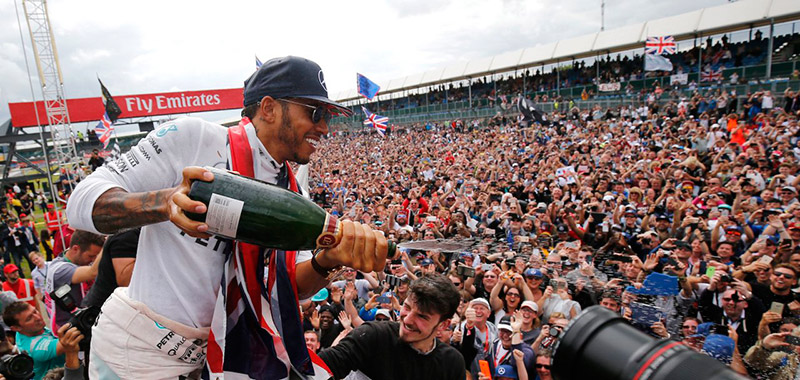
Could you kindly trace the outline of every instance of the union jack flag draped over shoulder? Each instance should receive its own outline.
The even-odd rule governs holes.
[[[660,55],[665,54],[673,54],[677,52],[677,44],[672,36],[666,36],[662,37],[648,37],[646,41],[645,50],[646,54],[656,54]]]
[[[366,118],[364,121],[364,125],[368,125],[374,127],[378,133],[383,137],[387,128],[388,117],[376,115],[377,114],[372,113],[362,106],[362,109],[365,114]]]
[[[295,261],[297,252],[272,250],[240,242],[227,242],[225,250],[226,258],[225,269],[217,298],[208,341],[206,369],[203,378],[225,380],[282,380],[299,377],[305,380],[328,380],[332,375],[323,361],[305,346],[297,290]],[[228,132],[231,154],[229,168],[252,178],[254,163],[244,128],[250,119],[244,118],[238,126],[230,128]],[[285,170],[280,173],[277,185],[299,193],[299,187],[290,167],[284,166]],[[265,269],[265,258],[269,263]]]

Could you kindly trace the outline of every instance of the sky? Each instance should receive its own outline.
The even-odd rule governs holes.
[[[100,93],[96,77],[100,77],[112,95],[120,95],[231,88],[239,88],[255,68],[255,55],[263,61],[273,57],[295,55],[315,60],[323,68],[330,95],[355,88],[356,73],[360,72],[378,83],[471,59],[475,59],[595,32],[600,30],[600,0],[431,0],[251,1],[162,0],[158,1],[49,0],[48,7],[64,80],[66,98],[97,97]],[[20,0],[12,0],[0,9],[0,123],[10,118],[7,102],[32,101],[31,80],[36,100],[42,99],[37,77],[29,75],[25,60],[26,53],[31,74],[36,71]],[[677,0],[661,2],[638,0],[605,0],[605,28],[610,29],[706,7],[727,4],[728,0]],[[215,121],[236,115],[236,110],[193,115]],[[18,20],[22,22],[23,43]]]

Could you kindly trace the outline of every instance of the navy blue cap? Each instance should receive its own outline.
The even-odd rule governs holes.
[[[345,115],[351,115],[352,111],[328,98],[328,93],[323,72],[319,65],[309,59],[291,56],[273,58],[263,63],[261,67],[244,82],[244,107],[259,102],[263,97],[268,96],[275,98],[303,98],[315,100],[329,105]]]
[[[541,270],[533,268],[529,268],[525,270],[524,275],[526,277],[537,277],[541,278],[543,275],[541,271]]]
[[[496,367],[494,377],[503,377],[513,379],[518,379],[518,376],[514,367],[514,366],[507,364],[502,364]]]

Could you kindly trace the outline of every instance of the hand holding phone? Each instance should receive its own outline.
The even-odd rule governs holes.
[[[772,302],[771,306],[769,311],[775,313],[782,316],[785,305],[785,304],[778,302]]]

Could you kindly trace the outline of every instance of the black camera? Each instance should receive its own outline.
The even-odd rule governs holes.
[[[68,324],[77,328],[85,338],[80,343],[81,350],[88,351],[92,328],[96,321],[100,313],[100,307],[94,306],[83,308],[78,308],[73,298],[70,294],[71,288],[71,284],[65,284],[51,292],[50,295],[60,309],[69,312],[72,316]]]
[[[469,277],[474,277],[475,275],[475,268],[469,266],[463,265],[458,265],[456,269],[457,274],[462,276]]]
[[[0,373],[8,380],[26,380],[34,378],[34,360],[25,352],[18,354],[7,354],[0,357]]]
[[[26,351],[18,354],[8,353],[0,356],[0,373],[6,380],[26,380],[34,378],[34,362],[31,356]],[[0,328],[0,342],[4,342],[6,338],[5,330]]]
[[[575,379],[613,380],[646,378],[652,380],[704,379],[711,380],[737,380],[746,379],[712,357],[695,352],[679,342],[671,340],[656,340],[641,332],[626,322],[619,314],[600,306],[593,306],[586,309],[576,318],[572,320],[555,347],[551,370],[554,378],[560,380]]]

